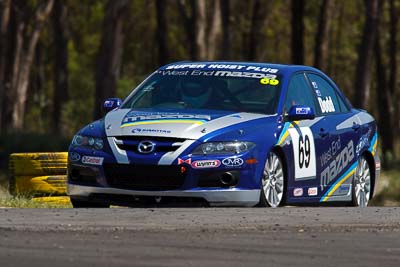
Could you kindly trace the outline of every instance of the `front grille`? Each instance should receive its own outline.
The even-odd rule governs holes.
[[[181,188],[185,180],[186,174],[181,172],[181,166],[134,165],[106,164],[104,166],[105,174],[108,184],[112,187],[123,189],[152,191],[173,190]]]
[[[157,137],[134,136],[119,136],[115,138],[115,142],[118,148],[123,150],[130,151],[137,153],[141,153],[138,150],[138,146],[141,141],[152,141],[155,145],[155,150],[152,152],[172,152],[178,149],[185,140],[180,138]]]

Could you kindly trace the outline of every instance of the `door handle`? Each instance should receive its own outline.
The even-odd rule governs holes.
[[[329,132],[323,128],[321,128],[319,133],[320,137],[324,138],[328,136],[329,134]]]
[[[361,125],[355,122],[353,122],[353,124],[352,128],[354,131],[358,131],[360,129]]]

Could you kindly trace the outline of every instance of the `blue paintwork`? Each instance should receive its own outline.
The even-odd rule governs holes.
[[[286,168],[287,185],[286,198],[286,203],[315,203],[323,201],[341,179],[354,169],[359,156],[364,153],[375,154],[374,144],[377,140],[377,128],[374,120],[355,130],[351,128],[337,130],[336,126],[354,116],[366,112],[352,108],[346,101],[348,112],[340,114],[325,115],[303,106],[297,106],[306,110],[304,114],[297,113],[295,108],[288,113],[297,119],[311,119],[315,116],[319,120],[310,127],[314,137],[316,166],[316,175],[315,179],[301,180],[295,180],[294,153],[292,141],[287,135],[288,129],[299,127],[293,122],[285,121],[283,107],[290,79],[295,74],[301,72],[318,74],[327,80],[335,89],[340,97],[344,98],[343,94],[332,80],[318,69],[305,66],[234,62],[218,62],[215,64],[239,65],[247,67],[272,68],[279,69],[281,88],[281,95],[275,115],[239,123],[213,131],[204,135],[183,151],[179,157],[182,160],[222,160],[231,156],[239,157],[245,161],[249,159],[257,159],[257,164],[249,164],[245,163],[239,167],[228,167],[221,164],[218,168],[204,170],[191,168],[189,164],[184,163],[188,168],[188,173],[185,184],[181,190],[201,190],[197,185],[197,177],[206,171],[240,170],[241,177],[239,182],[236,186],[237,190],[246,189],[261,189],[261,178],[266,158],[269,152],[279,148],[283,153],[283,158]],[[191,155],[193,150],[202,143],[216,141],[220,142],[233,140],[248,141],[256,143],[256,147],[246,152],[236,155],[215,155],[211,156],[197,155]],[[78,153],[82,156],[86,155],[104,158],[104,164],[118,162],[106,140],[104,118],[92,123],[80,130],[78,134],[104,138],[106,147],[101,151],[79,147],[70,147],[69,151]],[[326,185],[321,184],[321,172],[334,161],[338,154],[352,142],[355,151],[357,146],[358,153],[354,152],[354,158]],[[160,152],[152,154],[142,154],[127,152],[127,156],[131,162],[148,165],[151,172],[151,165],[156,165],[166,152]],[[182,109],[141,109],[129,111],[125,118],[134,114],[158,114],[172,112],[182,113]],[[197,114],[202,113],[209,116],[211,121],[226,115],[239,116],[235,112],[217,111],[206,114],[202,111],[184,109],[185,114]],[[102,166],[89,166],[99,172],[98,185],[107,187]],[[111,99],[106,108],[110,110],[117,108],[120,104],[117,99]],[[314,196],[307,196],[307,189],[318,187],[318,194]],[[347,179],[340,189],[345,192],[353,180]],[[303,196],[294,196],[293,193],[295,188],[303,188]],[[175,63],[164,66],[158,70],[167,70],[171,65],[188,64],[195,64],[194,63]],[[85,164],[70,161],[69,166],[81,166]],[[331,156],[324,163],[323,155],[329,155],[330,148]],[[127,141],[126,144],[136,145],[138,141]],[[335,143],[340,151],[332,152]],[[156,145],[162,146],[164,141],[156,141]],[[211,64],[208,62],[199,62],[198,64]],[[172,164],[178,164],[178,158]],[[231,70],[228,68],[222,68],[221,70]],[[327,134],[321,131],[322,128]]]

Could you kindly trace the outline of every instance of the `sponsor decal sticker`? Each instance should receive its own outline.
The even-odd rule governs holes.
[[[314,81],[313,80],[312,84],[315,89],[318,89],[318,84]]]
[[[69,152],[69,159],[74,162],[79,161],[81,158],[80,154],[79,154],[75,152]]]
[[[309,111],[310,113],[310,109],[308,108],[296,108],[296,109],[295,111],[297,115],[304,115],[308,114]]]
[[[250,71],[254,71],[274,74],[278,73],[279,69],[272,68],[266,67],[254,66],[250,66],[235,64],[174,64],[176,65],[171,65],[167,67],[166,66],[166,70],[188,69],[202,69],[215,70],[222,69],[235,70]]]
[[[316,187],[310,187],[312,188],[308,188],[308,196],[317,196],[318,194],[318,188]]]
[[[332,159],[332,160],[328,166],[321,172],[321,185],[326,186],[340,174],[349,164],[353,159],[354,157],[354,145],[352,140],[350,140],[348,144],[342,150],[342,151],[337,154],[336,158]]]
[[[296,188],[293,190],[293,194],[296,198],[297,197],[303,196],[303,188]]]
[[[95,157],[87,156],[83,156],[82,159],[82,163],[92,165],[102,165],[104,158],[102,157]]]
[[[345,194],[349,192],[350,187],[351,186],[347,184],[343,184],[339,186],[338,191],[339,194]]]
[[[143,128],[134,128],[133,130],[132,128],[132,133],[145,134],[153,133],[156,134],[170,134],[171,132],[170,130],[160,129]]]
[[[200,160],[192,162],[191,166],[196,169],[209,168],[215,168],[220,166],[221,164],[222,163],[218,160]]]
[[[325,99],[323,99],[320,97],[318,97],[318,101],[322,112],[323,113],[335,112],[335,109],[331,96],[326,96]]]
[[[369,145],[369,140],[367,135],[363,135],[359,140],[357,145],[356,148],[356,154],[359,155],[359,154],[364,147],[368,147]]]
[[[244,162],[242,158],[238,158],[233,157],[229,158],[226,158],[222,160],[222,164],[228,167],[238,167],[242,166]]]
[[[198,124],[200,125],[212,119],[209,115],[193,114],[166,113],[154,113],[150,114],[136,113],[138,114],[132,113],[128,113],[126,117],[123,120],[121,124],[120,128],[131,126],[151,124],[176,123],[181,123]]]
[[[191,158],[184,160],[180,158],[178,158],[178,165],[180,165],[184,163],[189,164],[189,166],[192,162],[191,163]]]
[[[104,102],[104,107],[108,107],[109,108],[113,107],[114,101],[110,100],[108,100]]]
[[[375,164],[376,170],[380,170],[381,168],[381,163],[380,162],[376,162]]]
[[[329,163],[334,156],[341,150],[341,142],[340,135],[337,140],[332,141],[329,147],[330,148],[321,154],[320,159],[321,167],[323,167],[328,163]]]
[[[275,79],[263,78],[260,80],[260,83],[266,85],[270,85],[275,86],[279,84],[279,80]]]

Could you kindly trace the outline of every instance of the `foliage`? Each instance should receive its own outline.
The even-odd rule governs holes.
[[[371,204],[375,206],[385,206],[389,205],[394,206],[398,206],[400,203],[400,178],[399,180],[400,174],[400,169],[394,169],[382,172],[381,175],[380,180],[378,184],[378,190],[376,195]]]

